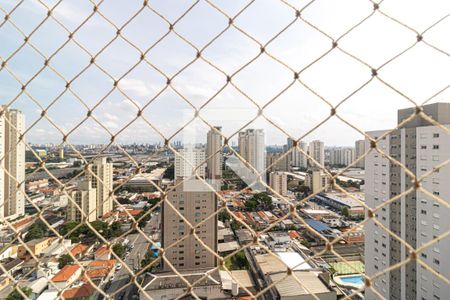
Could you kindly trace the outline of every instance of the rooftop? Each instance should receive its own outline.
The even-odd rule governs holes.
[[[67,265],[62,268],[52,279],[53,282],[62,282],[66,281],[76,272],[80,269],[80,266],[76,265]]]
[[[84,285],[66,290],[63,293],[63,297],[66,299],[70,299],[75,298],[79,299],[80,298],[87,298],[93,294],[95,290],[90,284],[84,284]]]
[[[321,280],[316,272],[306,271],[295,271],[292,275],[285,277],[287,273],[283,272],[269,275],[272,282],[280,281],[275,285],[278,292],[281,298],[286,297],[293,297],[312,293],[318,295],[316,294],[328,293],[332,292]]]
[[[325,193],[324,196],[349,207],[352,208],[362,207],[361,203],[354,199],[354,198],[359,199],[359,200],[364,202],[364,198],[362,197],[360,193],[351,193],[352,197],[348,196],[347,194],[334,192],[328,192],[330,193]]]

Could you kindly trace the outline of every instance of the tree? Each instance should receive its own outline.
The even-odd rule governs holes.
[[[228,222],[226,221],[230,220],[230,216],[228,212],[225,210],[223,210],[219,212],[218,216],[218,220],[222,221],[223,222]]]
[[[153,262],[156,258],[153,252],[151,251],[147,251],[145,255],[143,260],[141,262],[141,267],[144,268],[146,267]],[[150,272],[155,269],[155,265],[153,265],[147,269],[145,270],[149,272]]]
[[[41,221],[38,221],[29,227],[29,228],[24,240],[26,242],[30,241],[30,240],[42,238],[46,235],[48,229],[47,228],[45,224]]]
[[[118,257],[123,258],[124,254],[125,254],[126,250],[125,246],[124,246],[120,243],[113,245],[112,250]]]
[[[25,298],[20,293],[16,287],[12,292],[9,293],[6,299],[7,300],[21,300]],[[31,288],[25,287],[19,287],[20,290],[28,297],[30,296],[32,292]]]
[[[246,200],[245,203],[246,208],[250,210],[254,210],[258,205],[258,202],[256,200],[250,199],[248,200]]]
[[[65,266],[73,263],[74,262],[72,258],[69,254],[65,254],[61,256],[60,257],[58,260],[58,268],[61,269]]]

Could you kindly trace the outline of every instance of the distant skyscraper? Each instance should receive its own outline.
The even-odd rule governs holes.
[[[339,166],[347,166],[351,164],[354,160],[355,154],[355,150],[352,148],[333,148],[329,151],[331,151],[330,160],[330,165]]]
[[[206,174],[207,179],[217,180],[222,178],[222,149],[221,151],[222,145],[222,136],[218,133],[212,129],[208,132],[207,136],[206,155],[207,159]],[[215,127],[216,130],[221,131],[221,127]]]
[[[261,129],[246,129],[248,130],[239,133],[239,153],[252,167],[256,169],[259,173],[265,170],[265,155],[266,157],[265,148],[265,140],[264,131]]]
[[[86,221],[91,222],[97,220],[97,196],[96,189],[92,187],[91,181],[86,179],[80,181],[78,187],[69,193],[69,194],[72,199],[68,199],[68,203],[66,217],[68,221],[74,221],[81,222],[83,217],[81,212],[83,212],[87,217]],[[80,207],[81,208],[76,207],[75,203]]]
[[[413,191],[376,211],[375,217],[388,229],[415,249],[437,237],[449,232],[450,228],[450,212],[442,204],[420,191]],[[447,132],[418,117],[417,117],[389,134],[377,143],[379,149],[405,165],[411,172],[420,177],[438,165],[450,160],[450,137]],[[398,269],[393,270],[377,278],[373,284],[374,288],[386,299],[447,299],[450,294],[450,287],[413,260]],[[413,187],[414,181],[402,168],[391,162],[376,151],[372,151],[365,157],[365,190],[366,204],[373,208]],[[371,276],[388,267],[406,260],[409,256],[408,249],[394,237],[370,221],[365,227],[365,262],[367,275]],[[450,278],[450,261],[447,256],[450,251],[450,239],[446,238],[419,252],[417,257],[446,278]],[[422,187],[434,195],[448,202],[450,198],[450,188],[448,184],[450,176],[450,168],[444,167],[437,172],[433,172],[420,183]],[[424,106],[424,113],[450,130],[450,103],[437,103]],[[398,124],[415,112],[415,108],[398,110]],[[374,131],[367,134],[375,139],[387,133],[386,131]],[[379,299],[370,289],[366,289],[366,300]],[[365,148],[370,149],[370,140],[366,140]]]
[[[112,192],[113,188],[113,164],[109,162],[106,157],[101,157],[94,160],[94,161],[90,166],[91,171],[96,176],[88,175],[88,179],[92,182],[92,188],[96,189],[97,196],[97,217],[100,217],[109,212],[113,209],[113,195],[110,196],[110,192]]]
[[[170,202],[176,208],[174,209],[165,202],[163,203],[162,220],[162,247],[167,249],[165,253],[166,257],[177,270],[181,271],[192,270],[194,273],[200,269],[211,269],[217,267],[217,262],[216,257],[212,254],[192,235],[191,235],[173,247],[169,248],[170,245],[180,240],[190,233],[190,228],[179,216],[177,211],[180,213],[194,226],[198,224],[215,213],[217,209],[217,201],[215,193],[204,183],[199,180],[190,180],[181,185],[177,186],[175,190],[169,192],[166,201]],[[217,252],[217,216],[211,218],[195,229],[195,231],[200,240],[209,247],[212,251]],[[167,263],[163,262],[163,271],[171,271],[170,267]],[[185,185],[194,185],[187,187]]]
[[[0,176],[0,219],[7,218],[14,218],[24,214],[25,203],[24,192],[25,168],[25,143],[19,140],[21,135],[25,130],[25,118],[22,112],[14,109],[8,109],[5,105],[0,108],[1,113],[0,120],[0,161],[1,165]],[[17,183],[22,183],[19,188]]]
[[[324,166],[325,158],[324,149],[324,145],[323,141],[315,140],[309,143],[309,154],[316,162],[320,164],[320,166],[317,166],[315,162],[310,161],[310,165],[317,168],[319,167],[323,167]]]
[[[355,143],[355,160],[362,156],[365,152],[365,140],[357,140]],[[360,162],[356,163],[355,167],[361,168],[364,169],[364,160],[363,158]]]
[[[304,153],[307,153],[308,151],[306,142],[300,141],[298,145],[298,147],[304,151],[305,152],[303,153],[301,152],[296,148],[289,154],[288,159],[288,164],[293,167],[306,168],[307,168],[307,157]],[[287,138],[287,150],[288,150],[293,147],[294,142],[291,138]]]
[[[185,145],[183,149],[177,150],[181,155],[175,155],[175,179],[180,177],[184,178],[188,178],[192,176],[194,171],[196,167],[198,167],[197,172],[201,178],[205,177],[206,160],[205,151],[204,149],[196,148],[190,145]]]

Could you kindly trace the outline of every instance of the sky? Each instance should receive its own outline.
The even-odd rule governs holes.
[[[266,129],[266,144],[284,144],[287,137],[323,140],[326,145],[352,145],[364,136],[335,117],[312,132],[307,133],[330,115],[330,105],[334,106],[346,99],[337,109],[339,115],[363,131],[394,128],[398,109],[413,106],[411,102],[376,78],[371,79],[371,67],[376,68],[381,79],[417,103],[422,103],[439,91],[443,91],[430,102],[449,102],[450,54],[450,0],[385,0],[380,5],[381,11],[421,33],[440,19],[447,18],[423,34],[424,41],[442,50],[438,51],[421,42],[387,65],[383,64],[416,42],[416,33],[377,12],[338,41],[338,45],[356,59],[335,48],[331,52],[332,39],[337,39],[373,11],[373,3],[361,0],[316,0],[302,11],[302,17],[325,33],[328,37],[295,17],[295,10],[286,4],[302,9],[309,1],[256,0],[234,19],[234,24],[247,34],[231,27],[211,43],[208,43],[228,26],[228,19],[205,1],[199,1],[173,28],[190,43],[169,31],[169,23],[146,7],[132,21],[128,22],[142,7],[142,0],[105,0],[98,6],[98,11],[74,34],[74,38],[85,50],[72,41],[60,48],[68,39],[68,33],[58,23],[62,23],[70,31],[74,31],[93,11],[93,3],[87,0],[64,0],[53,11],[53,19],[49,17],[38,30],[33,30],[46,18],[47,10],[38,0],[25,0],[10,16],[10,21],[0,26],[0,57],[2,61],[8,58],[7,68],[0,69],[0,102],[23,111],[27,121],[27,141],[33,143],[61,143],[62,135],[52,124],[69,134],[69,143],[108,143],[111,133],[121,132],[115,141],[122,143],[140,142],[145,143],[161,142],[166,138],[188,142],[205,140],[208,125],[198,119],[179,131],[196,113],[183,97],[195,107],[202,108],[198,114],[212,126],[222,126],[223,134],[229,137],[244,127]],[[171,23],[177,20],[195,1],[159,0],[148,2],[152,8]],[[210,0],[229,16],[235,16],[249,1],[227,0]],[[42,68],[45,60],[35,49],[47,57],[60,49],[50,60],[48,67],[30,82],[26,91],[33,97],[23,94],[11,103],[21,91],[21,85],[14,77],[25,83]],[[91,58],[86,51],[94,55],[101,51],[96,58],[96,66],[92,65],[73,81],[69,90],[65,91],[65,80],[70,81],[89,64]],[[13,8],[16,1],[0,0],[0,19]],[[280,63],[264,53],[251,63],[246,64],[260,54],[260,46],[255,40],[263,44],[269,43],[266,48]],[[9,58],[24,41],[16,26],[26,35],[33,32],[28,44]],[[193,46],[203,50],[202,55],[209,63],[199,59],[184,69],[187,64],[196,58],[197,52]],[[120,130],[132,121],[144,106],[143,116],[125,129]],[[177,92],[166,86],[166,79],[161,73],[173,78],[171,84]],[[269,121],[261,117],[248,124],[259,113],[258,104]],[[42,109],[50,105],[47,117],[39,121]],[[125,24],[120,37],[112,42],[117,32],[113,24],[119,28]],[[149,63],[140,62],[140,53],[150,49],[145,55]],[[302,71],[299,76],[304,85],[295,80],[293,71]],[[92,117],[78,126],[86,116],[88,109],[92,109]],[[226,83],[226,75],[232,75],[232,81],[238,88]],[[50,8],[58,1],[40,0]],[[113,82],[119,79],[119,90],[113,88]],[[328,51],[328,55],[309,65]],[[291,26],[280,34],[276,35],[292,22]],[[161,41],[150,47],[163,36]]]

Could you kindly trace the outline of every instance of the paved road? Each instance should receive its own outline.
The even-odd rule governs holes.
[[[137,270],[140,266],[140,262],[144,256],[146,251],[148,251],[150,244],[145,237],[138,233],[139,234],[131,234],[126,237],[130,241],[129,244],[134,246],[129,255],[125,257],[124,261],[133,271]],[[130,278],[130,274],[126,267],[122,265],[122,268],[115,273],[114,278],[110,285],[106,291],[109,295],[110,294],[115,292],[125,285],[129,283]],[[151,236],[153,228],[158,228],[159,222],[159,214],[153,214],[152,218],[148,222],[143,231],[144,231],[146,235]],[[114,299],[125,299],[135,289],[131,286],[130,286],[115,295]]]

